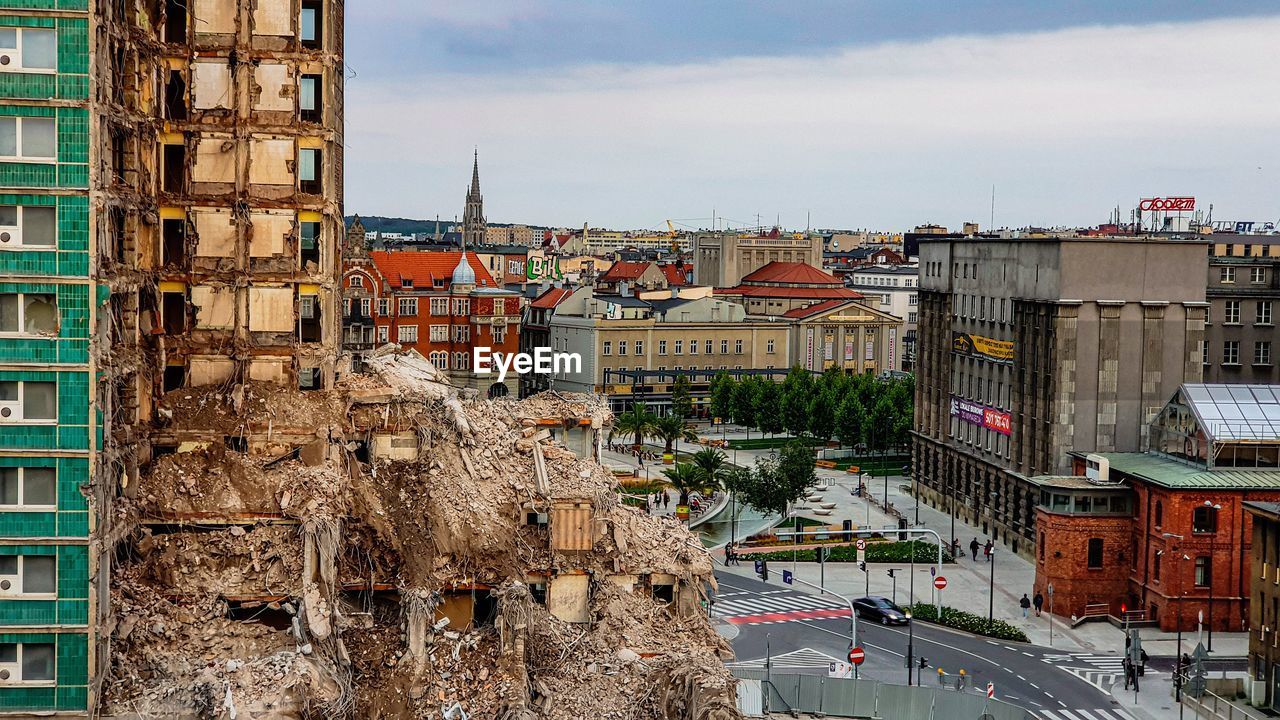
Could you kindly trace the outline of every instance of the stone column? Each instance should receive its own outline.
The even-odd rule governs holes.
[[[1051,355],[1046,358],[1046,374],[1054,386],[1046,392],[1052,404],[1044,416],[1054,419],[1044,431],[1048,434],[1047,451],[1048,456],[1036,465],[1036,472],[1041,474],[1066,473],[1068,469],[1067,453],[1075,443],[1075,407],[1076,377],[1078,365],[1078,337],[1079,303],[1065,302],[1049,307],[1057,317],[1046,318],[1046,326],[1055,328],[1055,336],[1047,349]]]
[[[1121,316],[1125,301],[1101,301],[1097,302],[1099,313],[1099,330],[1097,368],[1097,411],[1094,449],[1098,452],[1113,452],[1116,448],[1116,427],[1118,407],[1118,373],[1121,353],[1120,340]]]
[[[1139,451],[1146,451],[1149,446],[1149,424],[1167,401],[1163,384],[1164,346],[1164,322],[1168,302],[1143,301],[1143,310],[1141,404]]]

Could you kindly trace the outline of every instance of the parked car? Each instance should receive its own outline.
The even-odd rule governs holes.
[[[879,596],[869,596],[854,600],[853,605],[859,618],[877,621],[885,625],[896,624],[906,624],[910,622],[903,609],[886,598]]]

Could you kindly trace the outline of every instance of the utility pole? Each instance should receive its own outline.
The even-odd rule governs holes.
[[[993,628],[994,589],[994,576],[996,549],[993,543],[989,558],[991,565],[990,573],[989,600],[988,635],[991,635]]]

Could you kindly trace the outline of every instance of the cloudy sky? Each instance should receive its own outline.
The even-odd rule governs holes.
[[[732,225],[781,220],[783,226],[902,229],[921,223],[989,225],[994,184],[996,226],[1095,224],[1147,195],[1193,195],[1220,220],[1277,220],[1280,211],[1280,7],[1271,1],[970,0],[966,1],[750,0],[366,0],[348,4],[346,51],[346,211],[350,214],[451,218],[461,214],[473,148],[479,148],[486,213],[491,221],[566,226],[657,227],[670,218],[690,226],[709,226],[713,211]]]

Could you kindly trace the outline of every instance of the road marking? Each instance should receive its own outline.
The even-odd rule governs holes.
[[[1046,691],[1044,694],[1051,699],[1054,699],[1054,696]]]
[[[1023,676],[1019,674],[1018,676],[1017,674],[1018,679],[1023,681],[1026,682],[1026,678]]]
[[[1028,682],[1028,684],[1032,687],[1038,690],[1040,689],[1038,685],[1033,682]]]
[[[1022,654],[1028,657],[1036,657],[1031,653],[1023,651]]]

